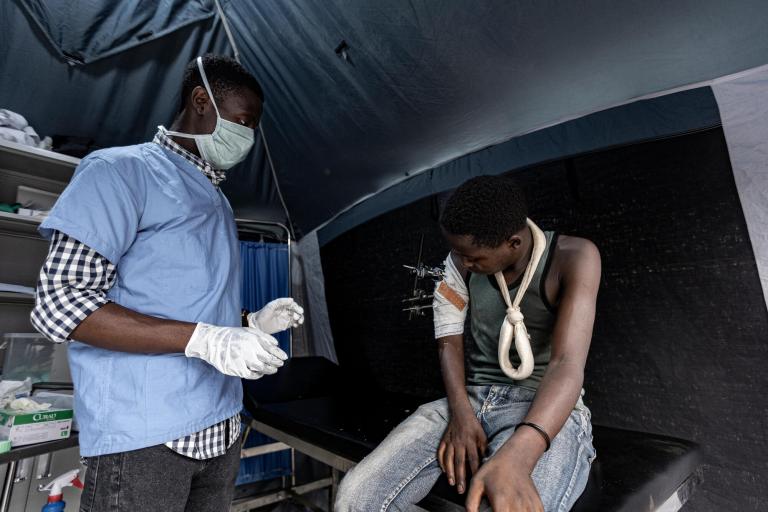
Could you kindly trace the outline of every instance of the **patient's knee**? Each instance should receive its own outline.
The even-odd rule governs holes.
[[[334,512],[351,512],[364,511],[366,507],[365,498],[368,490],[364,488],[364,483],[356,478],[354,473],[350,471],[342,480],[338,488],[334,508]]]
[[[362,512],[377,511],[381,509],[387,497],[380,495],[382,491],[380,483],[374,478],[367,474],[365,470],[358,465],[347,473],[341,482],[338,489],[334,507],[334,512]]]
[[[350,488],[353,487],[342,482],[338,489],[334,505],[333,512],[351,512],[362,509],[359,508],[355,508],[356,503],[354,498],[355,492]]]

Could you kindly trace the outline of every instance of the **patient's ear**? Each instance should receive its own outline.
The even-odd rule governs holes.
[[[506,243],[510,249],[514,250],[518,250],[520,247],[522,243],[522,238],[517,235],[513,235],[507,239]]]

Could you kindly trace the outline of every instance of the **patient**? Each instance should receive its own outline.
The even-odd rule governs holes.
[[[521,190],[511,179],[484,175],[465,182],[449,199],[440,220],[442,232],[452,249],[446,261],[446,277],[437,285],[433,304],[435,332],[447,398],[424,405],[392,431],[379,447],[348,473],[340,485],[335,511],[405,510],[425,497],[443,471],[451,485],[466,496],[467,511],[477,511],[484,496],[494,511],[568,511],[584,489],[595,452],[592,443],[590,412],[581,400],[584,369],[591,338],[601,271],[600,255],[595,245],[586,239],[542,231],[527,218],[527,206]],[[527,289],[523,284],[520,307],[529,336],[534,361],[529,377],[511,379],[499,365],[499,331],[507,315],[507,304],[493,275],[501,271],[511,297],[515,297],[531,260],[539,258],[538,264],[530,269]],[[469,310],[472,342],[468,343],[469,357],[464,356],[464,320]],[[514,346],[509,354],[509,362],[520,371],[520,360]]]

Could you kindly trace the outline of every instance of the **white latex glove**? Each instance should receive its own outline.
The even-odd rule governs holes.
[[[257,329],[246,327],[222,327],[199,322],[185,349],[185,356],[199,358],[209,363],[222,373],[247,379],[257,379],[267,374],[274,374],[288,356],[279,348],[278,343],[273,337]]]
[[[250,327],[259,329],[268,334],[272,334],[283,331],[291,327],[296,327],[304,322],[304,311],[302,307],[291,298],[279,298],[268,303],[260,310],[254,313],[250,313],[247,318]]]

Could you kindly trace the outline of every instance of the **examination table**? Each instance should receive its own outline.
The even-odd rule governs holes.
[[[253,417],[255,429],[333,468],[333,493],[342,475],[376,447],[393,428],[426,400],[409,396],[367,389],[365,384],[356,385],[345,378],[340,368],[323,357],[292,358],[274,375],[255,381],[244,381],[246,407]],[[593,433],[597,459],[593,464],[588,485],[572,511],[678,511],[701,479],[701,454],[696,444],[667,436],[617,429],[594,425]],[[441,477],[428,497],[419,504],[420,509],[434,511],[462,511],[464,499]],[[364,399],[356,398],[363,391]]]

